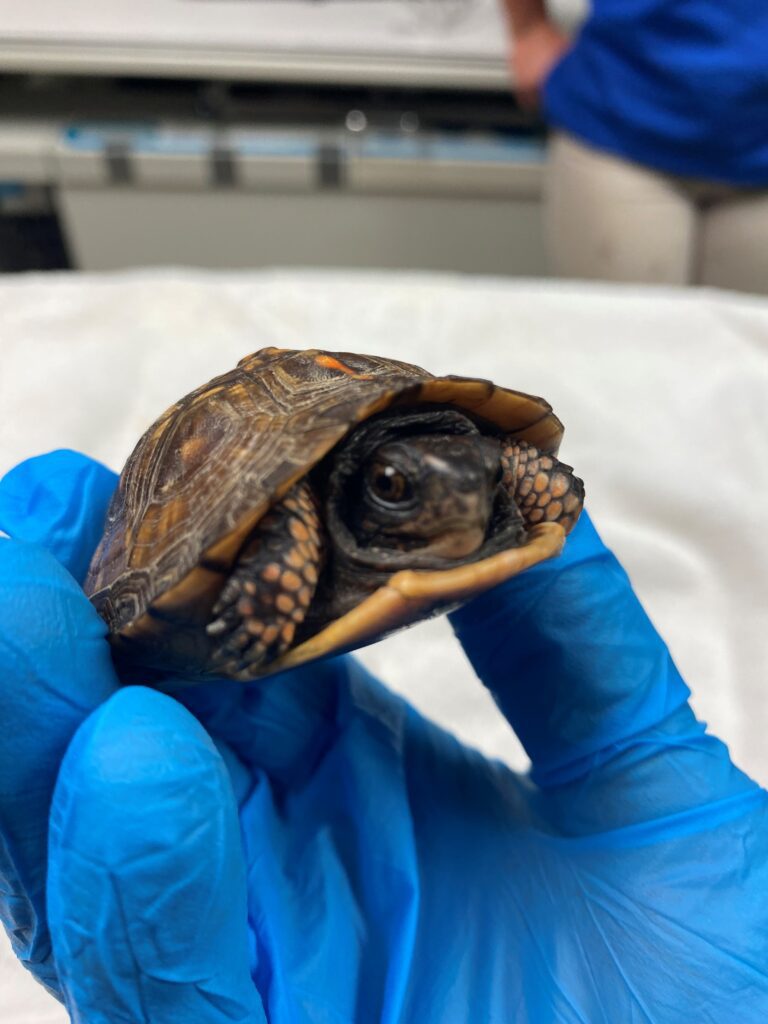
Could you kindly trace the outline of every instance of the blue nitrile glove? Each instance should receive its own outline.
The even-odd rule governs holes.
[[[686,689],[619,567],[584,516],[559,560],[539,566],[457,612],[452,619],[466,652],[532,756],[533,771],[524,778],[462,746],[376,682],[352,657],[338,658],[256,684],[215,683],[166,695],[143,687],[117,688],[101,623],[68,571],[82,577],[115,477],[75,454],[59,453],[23,464],[0,484],[0,525],[13,539],[0,542],[0,895],[3,917],[19,956],[83,1024],[405,1024],[757,1023],[768,1018],[768,821],[766,793],[731,765],[725,746],[705,732],[688,707]]]

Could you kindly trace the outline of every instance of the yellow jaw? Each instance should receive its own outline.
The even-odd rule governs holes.
[[[481,561],[447,570],[402,570],[394,574],[385,584],[357,606],[313,636],[271,663],[266,675],[286,670],[335,652],[363,646],[409,623],[429,616],[430,612],[448,608],[503,582],[535,564],[558,555],[565,541],[565,532],[558,523],[544,523],[531,528],[524,546],[505,550]]]

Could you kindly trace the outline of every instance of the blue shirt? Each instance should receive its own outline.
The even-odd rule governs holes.
[[[592,15],[583,26],[572,49],[554,69],[544,89],[544,108],[551,123],[589,144],[635,162],[675,174],[745,185],[768,185],[768,0],[594,0]]]

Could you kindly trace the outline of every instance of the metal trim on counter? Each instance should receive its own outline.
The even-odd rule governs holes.
[[[186,78],[197,77],[260,82],[387,86],[484,90],[512,90],[509,68],[505,60],[432,57],[403,57],[375,54],[312,54],[305,52],[196,48],[177,49],[160,46],[142,46],[56,42],[48,43],[2,40],[0,44],[0,72],[25,72],[105,75],[124,74],[140,77]]]
[[[357,144],[351,141],[347,148],[346,182],[349,189],[362,192],[493,197],[538,198],[540,194],[544,147],[540,140],[514,140],[467,136],[460,138],[435,133],[394,135],[372,133]]]
[[[300,130],[258,130],[235,127],[220,130],[137,124],[132,126],[73,125],[61,133],[55,147],[56,178],[68,186],[130,186],[138,188],[227,188],[268,191],[311,191],[319,189],[365,193],[491,197],[538,198],[545,150],[543,140],[428,132],[394,133],[372,130],[364,133]]]
[[[312,190],[317,184],[318,145],[314,135],[300,132],[232,129],[191,129],[152,125],[120,126],[83,125],[70,127],[61,132],[55,146],[55,161],[58,181],[69,186],[108,187],[129,185],[136,188],[185,189],[234,188],[270,191]],[[113,158],[117,149],[120,155],[119,165]]]

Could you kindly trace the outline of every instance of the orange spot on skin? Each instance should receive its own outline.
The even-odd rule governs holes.
[[[541,493],[545,491],[547,487],[549,478],[547,474],[543,472],[539,472],[534,479],[534,489],[537,493]]]
[[[286,591],[295,592],[299,590],[302,585],[302,581],[299,575],[291,570],[287,570],[282,574],[281,581],[281,585]]]
[[[289,525],[289,530],[293,538],[298,541],[307,541],[309,538],[309,533],[305,525],[299,519],[291,518]]]
[[[264,629],[261,640],[264,645],[269,646],[276,640],[279,634],[279,630],[278,626],[271,624]]]
[[[553,497],[558,498],[558,499],[564,496],[568,490],[569,483],[567,477],[561,473],[556,473],[553,478],[551,484],[551,490]]]
[[[282,593],[277,596],[275,603],[278,610],[283,613],[288,614],[294,609],[294,601],[288,594]]]
[[[255,636],[260,636],[264,630],[264,623],[257,619],[250,619],[245,622],[245,628],[250,635]]]
[[[281,636],[283,641],[286,645],[290,645],[293,640],[295,633],[295,624],[290,622],[284,625],[281,632]]]
[[[269,563],[262,572],[261,575],[264,580],[268,582],[274,582],[279,579],[281,572],[281,566],[277,563]]]
[[[285,557],[285,561],[287,565],[294,569],[301,569],[304,565],[304,558],[299,548],[297,547],[291,550]]]

